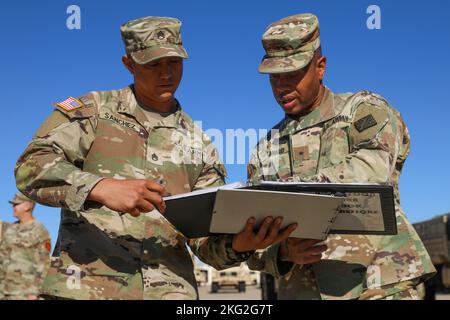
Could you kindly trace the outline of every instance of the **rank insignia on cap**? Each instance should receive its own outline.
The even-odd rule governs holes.
[[[60,108],[66,111],[72,111],[80,108],[84,106],[84,104],[80,101],[72,97],[70,97],[65,100],[61,102],[55,104],[55,106]]]
[[[157,34],[157,36],[159,40],[163,40],[165,37],[165,35],[163,31],[159,31]]]
[[[374,117],[370,114],[362,118],[354,123],[355,128],[361,133],[362,132],[369,128],[373,127],[373,126],[377,125],[377,123]]]

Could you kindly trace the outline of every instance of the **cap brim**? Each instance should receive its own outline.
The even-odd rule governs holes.
[[[35,206],[35,202],[31,200],[17,201],[10,201],[12,200],[8,201],[10,204],[16,206],[14,205],[19,205],[23,203],[28,202],[32,203],[32,208],[36,207]]]
[[[179,45],[166,45],[164,46],[149,48],[141,51],[130,53],[135,62],[142,65],[161,58],[168,57],[179,57],[185,59],[189,58],[188,57],[187,53],[183,46]]]
[[[311,61],[314,55],[314,51],[310,51],[308,52],[303,52],[299,53],[286,57],[265,57],[259,67],[258,71],[263,74],[275,74],[293,72],[301,69],[308,65]]]

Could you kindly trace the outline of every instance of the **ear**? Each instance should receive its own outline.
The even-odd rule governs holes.
[[[316,69],[318,73],[319,79],[322,81],[324,79],[326,68],[327,58],[323,56],[321,56],[321,57],[317,59],[316,65]]]
[[[34,203],[32,202],[26,202],[27,206],[27,208],[26,206],[27,211],[32,211],[34,208]]]
[[[122,61],[124,65],[129,71],[132,74],[134,74],[134,62],[128,55],[124,55],[123,57],[122,55]]]

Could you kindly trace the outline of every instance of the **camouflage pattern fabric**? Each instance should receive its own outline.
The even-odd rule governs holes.
[[[122,38],[126,48],[126,52],[139,64],[145,64],[163,57],[168,57],[172,56],[184,58],[188,58],[187,52],[182,45],[180,30],[182,24],[177,18],[161,17],[144,17],[124,23],[121,27]]]
[[[3,258],[1,262],[1,267],[3,274],[2,284],[4,292],[4,298],[10,300],[26,300],[30,296],[38,297],[40,293],[41,287],[49,266],[50,238],[48,231],[40,222],[34,220],[24,224],[15,223],[9,226],[4,233],[0,251]]]
[[[391,107],[383,98],[375,94],[365,91],[354,94],[334,94],[327,87],[321,105],[306,116],[296,119],[286,116],[265,139],[260,141],[249,163],[249,180],[255,182],[262,180],[346,183],[373,183],[390,184],[394,186],[398,236],[330,235],[326,241],[328,249],[323,255],[323,261],[313,265],[296,266],[279,281],[279,298],[284,299],[377,299],[388,297],[402,298],[404,290],[419,290],[415,287],[433,275],[435,271],[425,247],[400,206],[400,198],[398,184],[401,170],[409,152],[410,139],[407,128],[398,112]],[[253,269],[262,270],[268,265],[275,267],[278,247],[274,246],[267,250],[254,255],[248,263]]]
[[[16,180],[18,188],[32,199],[42,204],[62,208],[59,236],[49,272],[44,284],[44,294],[66,298],[81,299],[194,299],[198,297],[193,265],[187,246],[201,259],[217,269],[231,267],[241,262],[231,248],[231,236],[225,236],[188,240],[179,232],[156,210],[135,218],[85,200],[96,183],[106,177],[118,179],[149,179],[165,185],[168,192],[173,195],[223,184],[226,172],[212,143],[183,111],[179,105],[176,112],[164,118],[158,123],[150,122],[136,101],[132,87],[127,87],[122,90],[90,93],[77,99],[83,103],[83,107],[72,111],[56,110],[46,121],[18,161],[16,168]]]
[[[305,14],[300,14],[287,17],[270,25],[264,34],[262,41],[266,54],[259,68],[259,73],[282,73],[291,72],[302,69],[309,64],[313,57],[315,52],[320,46],[320,31],[318,18],[312,14],[307,13]]]
[[[4,283],[5,275],[3,267],[3,262],[6,256],[5,247],[4,249],[3,242],[3,237],[5,233],[6,229],[9,225],[9,223],[4,222],[0,220],[0,300],[4,299]]]

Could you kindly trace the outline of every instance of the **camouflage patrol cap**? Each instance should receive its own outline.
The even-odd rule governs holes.
[[[9,201],[10,204],[15,205],[21,204],[25,202],[30,202],[33,204],[33,208],[35,204],[33,200],[30,199],[24,195],[20,192],[17,192],[13,199]]]
[[[313,57],[315,52],[320,46],[320,32],[318,19],[314,14],[307,13],[303,14],[299,14],[287,17],[269,25],[262,38],[263,45],[266,52],[262,62],[259,67],[259,73],[283,73],[292,72],[301,69],[309,64]]]
[[[188,56],[186,51],[182,44],[180,31],[181,23],[178,19],[167,17],[159,17],[149,16],[130,21],[120,26],[123,41],[125,45],[127,54],[131,55],[135,62],[139,64],[145,64],[164,57],[180,57],[186,59]]]

